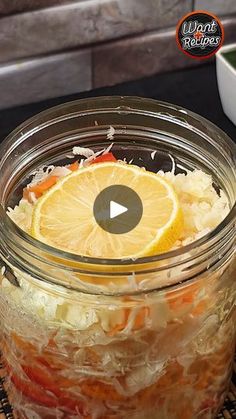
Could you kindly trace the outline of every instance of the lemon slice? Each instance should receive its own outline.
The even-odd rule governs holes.
[[[164,179],[158,175],[144,170],[131,164],[111,163],[102,163],[78,170],[61,179],[39,199],[33,211],[32,224],[32,235],[37,239],[53,247],[72,253],[86,256],[102,258],[135,258],[164,252],[170,249],[181,234],[183,222],[182,212],[174,188]],[[107,187],[115,184],[129,186],[140,196],[143,206],[143,214],[140,222],[133,230],[123,234],[112,234],[105,231],[97,224],[93,214],[93,205],[98,194]]]

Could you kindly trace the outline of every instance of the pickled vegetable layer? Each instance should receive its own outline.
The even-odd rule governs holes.
[[[224,399],[230,377],[235,345],[235,263],[227,259],[191,278],[175,287],[176,277],[181,278],[182,273],[179,267],[157,272],[129,274],[114,278],[105,275],[98,278],[92,275],[78,274],[74,277],[81,291],[75,291],[39,280],[15,267],[10,266],[17,280],[17,285],[10,281],[6,269],[2,268],[0,275],[0,297],[1,345],[7,373],[7,386],[16,417],[31,419],[116,419],[214,419]],[[210,232],[225,218],[229,211],[229,203],[225,192],[216,188],[210,175],[198,170],[176,174],[174,165],[171,172],[158,171],[156,175],[165,181],[174,192],[183,216],[180,229],[169,249],[181,248]],[[95,164],[128,165],[116,160],[111,147],[99,153],[86,149],[73,150],[76,156],[84,153],[84,159],[73,158],[70,165],[45,167],[38,170],[22,193],[22,198],[16,207],[8,210],[8,214],[19,227],[31,235],[35,209],[40,200],[68,176]],[[168,285],[160,291],[146,291]],[[72,280],[68,274],[68,283]],[[106,291],[113,292],[110,296]],[[188,257],[193,257],[194,251]]]

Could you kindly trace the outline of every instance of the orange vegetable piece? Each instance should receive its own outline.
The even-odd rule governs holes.
[[[48,407],[53,408],[54,406],[54,408],[58,406],[58,401],[56,397],[52,395],[49,395],[46,391],[42,390],[39,386],[37,386],[33,383],[27,380],[27,381],[22,379],[18,376],[17,375],[13,375],[8,365],[6,367],[11,381],[20,392],[30,399],[35,401],[35,402]]]
[[[23,193],[23,198],[29,200],[27,201],[32,202],[30,197],[30,193],[34,193],[36,198],[38,198],[42,196],[44,192],[45,192],[49,189],[54,185],[55,185],[58,179],[58,177],[56,176],[50,176],[46,178],[46,179],[39,183],[39,184],[24,188]]]
[[[118,393],[115,388],[111,385],[104,383],[103,382],[91,379],[86,380],[79,384],[81,389],[82,394],[83,394],[96,400],[96,399],[104,401],[125,401],[126,397]]]
[[[136,317],[134,322],[134,326],[133,329],[136,330],[142,328],[144,326],[144,322],[145,318],[149,316],[150,314],[150,309],[147,307],[142,307],[138,313]]]
[[[73,380],[70,380],[65,377],[61,376],[53,371],[53,375],[50,369],[35,362],[30,365],[21,365],[22,369],[31,381],[41,386],[43,389],[48,390],[55,394],[56,396],[61,397],[62,393],[60,389],[70,388],[77,383],[73,382]]]
[[[57,183],[58,177],[56,176],[51,176],[49,175],[46,179],[36,185],[24,188],[23,193],[23,198],[27,200],[31,203],[32,203],[32,199],[30,195],[32,193],[34,193],[36,198],[40,198],[43,194],[45,192]],[[113,154],[111,152],[106,154],[105,154],[96,158],[96,159],[91,162],[91,164],[94,164],[104,162],[115,162],[117,161]],[[73,172],[79,169],[79,165],[78,161],[73,162],[68,168]]]
[[[79,165],[78,161],[75,161],[75,162],[71,164],[68,168],[68,169],[72,171],[72,172],[78,170],[79,169]]]
[[[115,162],[118,160],[114,157],[113,153],[109,152],[109,153],[101,155],[102,156],[99,156],[92,161],[91,160],[91,164],[93,164],[105,162]]]
[[[170,307],[170,309],[175,310],[183,305],[188,304],[193,304],[196,295],[199,290],[199,286],[196,284],[192,284],[186,288],[179,291],[172,291],[168,292],[167,297],[167,301]]]
[[[74,413],[78,413],[79,410],[84,418],[91,419],[91,416],[87,414],[85,407],[80,400],[75,399],[65,393],[59,387],[61,383],[57,382],[58,377],[54,377],[51,373],[46,371],[46,369],[35,368],[35,364],[33,367],[27,366],[22,366],[23,371],[29,379],[25,378],[21,378],[17,375],[13,374],[9,365],[5,365],[11,381],[20,392],[33,401],[49,408],[55,408],[57,407],[63,410],[69,410]],[[62,377],[63,386],[68,387],[76,383],[70,383],[67,379]]]
[[[192,311],[192,314],[195,316],[201,315],[203,313],[207,310],[207,301],[205,300],[201,300],[194,308]]]

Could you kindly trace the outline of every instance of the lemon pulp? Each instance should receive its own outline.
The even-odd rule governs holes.
[[[61,179],[38,200],[33,212],[31,233],[35,238],[53,247],[72,253],[86,256],[102,258],[134,258],[162,253],[171,249],[175,242],[180,236],[183,225],[183,218],[177,195],[171,185],[159,175],[143,170],[136,166],[110,162],[93,165],[75,171]],[[143,206],[143,215],[138,225],[128,233],[120,234],[112,234],[105,231],[97,224],[93,212],[93,204],[98,194],[107,187],[115,184],[129,186],[140,196]]]

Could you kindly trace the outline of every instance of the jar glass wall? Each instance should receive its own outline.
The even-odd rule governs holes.
[[[202,118],[178,107],[145,99],[106,97],[72,102],[49,110],[26,122],[11,134],[1,147],[0,212],[0,255],[1,259],[0,296],[1,348],[7,372],[7,387],[18,418],[94,418],[177,419],[214,418],[224,399],[229,384],[235,345],[235,187],[235,146],[221,130]],[[214,230],[194,243],[162,255],[133,260],[107,260],[71,255],[38,242],[18,228],[6,214],[6,209],[17,204],[32,173],[43,165],[67,164],[73,146],[91,147],[96,151],[111,144],[108,133],[111,125],[115,130],[113,150],[118,158],[129,160],[152,171],[173,169],[173,158],[177,174],[185,169],[199,168],[213,176],[215,188],[222,188],[228,196],[231,211],[224,221]],[[150,156],[155,151],[158,157],[154,161]]]

